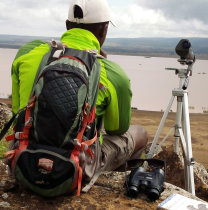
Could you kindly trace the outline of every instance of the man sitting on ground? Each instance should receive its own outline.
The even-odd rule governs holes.
[[[98,58],[101,65],[100,87],[96,104],[96,113],[97,119],[103,119],[105,132],[101,136],[100,140],[95,147],[95,159],[87,163],[83,173],[89,180],[97,170],[101,168],[108,171],[116,169],[125,163],[128,159],[140,157],[147,143],[147,134],[144,128],[138,125],[130,125],[131,115],[131,101],[132,93],[130,87],[130,81],[126,74],[121,67],[113,62],[103,58]],[[111,21],[108,4],[106,0],[76,0],[71,3],[66,24],[67,31],[61,36],[61,42],[65,45],[70,48],[82,50],[91,50],[96,49],[98,53],[106,57],[106,54],[101,49],[106,37],[108,26]],[[14,113],[27,105],[29,97],[33,84],[34,79],[40,63],[44,55],[48,52],[50,48],[48,44],[43,42],[31,42],[20,48],[13,63],[12,70],[12,107]]]

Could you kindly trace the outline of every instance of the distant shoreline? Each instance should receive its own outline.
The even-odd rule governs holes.
[[[176,55],[172,55],[160,53],[152,53],[148,54],[142,53],[121,52],[111,51],[109,52],[105,47],[103,48],[107,53],[109,55],[113,55],[130,56],[140,56],[148,58],[155,57],[172,58],[178,58],[178,56]],[[19,45],[13,46],[15,45],[9,46],[2,46],[0,43],[0,49],[12,49],[17,50],[21,47]],[[195,59],[202,60],[206,60],[208,59],[208,55],[199,55],[195,57],[197,58]]]
[[[165,38],[157,37],[140,37],[138,38],[107,38],[104,44],[103,48],[108,54],[117,55],[143,56],[155,57],[176,58],[177,56],[175,50],[176,46],[181,39],[185,37],[174,37],[170,38],[164,37]],[[17,49],[21,46],[28,42],[35,40],[39,40],[48,41],[52,39],[59,40],[59,37],[54,37],[32,36],[10,35],[4,34],[0,34],[0,48]],[[195,54],[197,59],[208,59],[208,38],[192,37],[186,37],[190,41],[192,45],[193,51]]]

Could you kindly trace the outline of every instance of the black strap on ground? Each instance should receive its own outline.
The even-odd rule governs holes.
[[[1,141],[11,126],[16,117],[16,113],[4,126],[4,127],[1,132],[0,135],[0,141]]]

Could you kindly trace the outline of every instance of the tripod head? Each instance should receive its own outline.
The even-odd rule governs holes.
[[[177,45],[175,49],[176,53],[180,56],[180,59],[178,59],[178,62],[183,65],[188,65],[187,69],[182,69],[170,68],[166,68],[166,70],[175,70],[175,73],[179,75],[180,79],[181,78],[185,77],[185,80],[183,86],[182,84],[182,89],[185,90],[187,89],[189,81],[189,76],[192,76],[192,67],[196,59],[194,53],[193,53],[190,41],[187,39],[181,39]]]

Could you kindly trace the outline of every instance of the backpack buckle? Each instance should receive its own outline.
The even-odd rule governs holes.
[[[86,152],[88,149],[88,145],[84,143],[80,143],[78,139],[74,139],[74,145],[78,150]]]
[[[15,135],[15,139],[20,140],[27,139],[28,137],[28,135],[23,132],[16,132]]]
[[[74,139],[74,146],[81,147],[81,144],[78,139]]]
[[[27,122],[25,122],[25,127],[27,127],[27,128],[32,126],[33,118],[31,117],[30,116]]]

